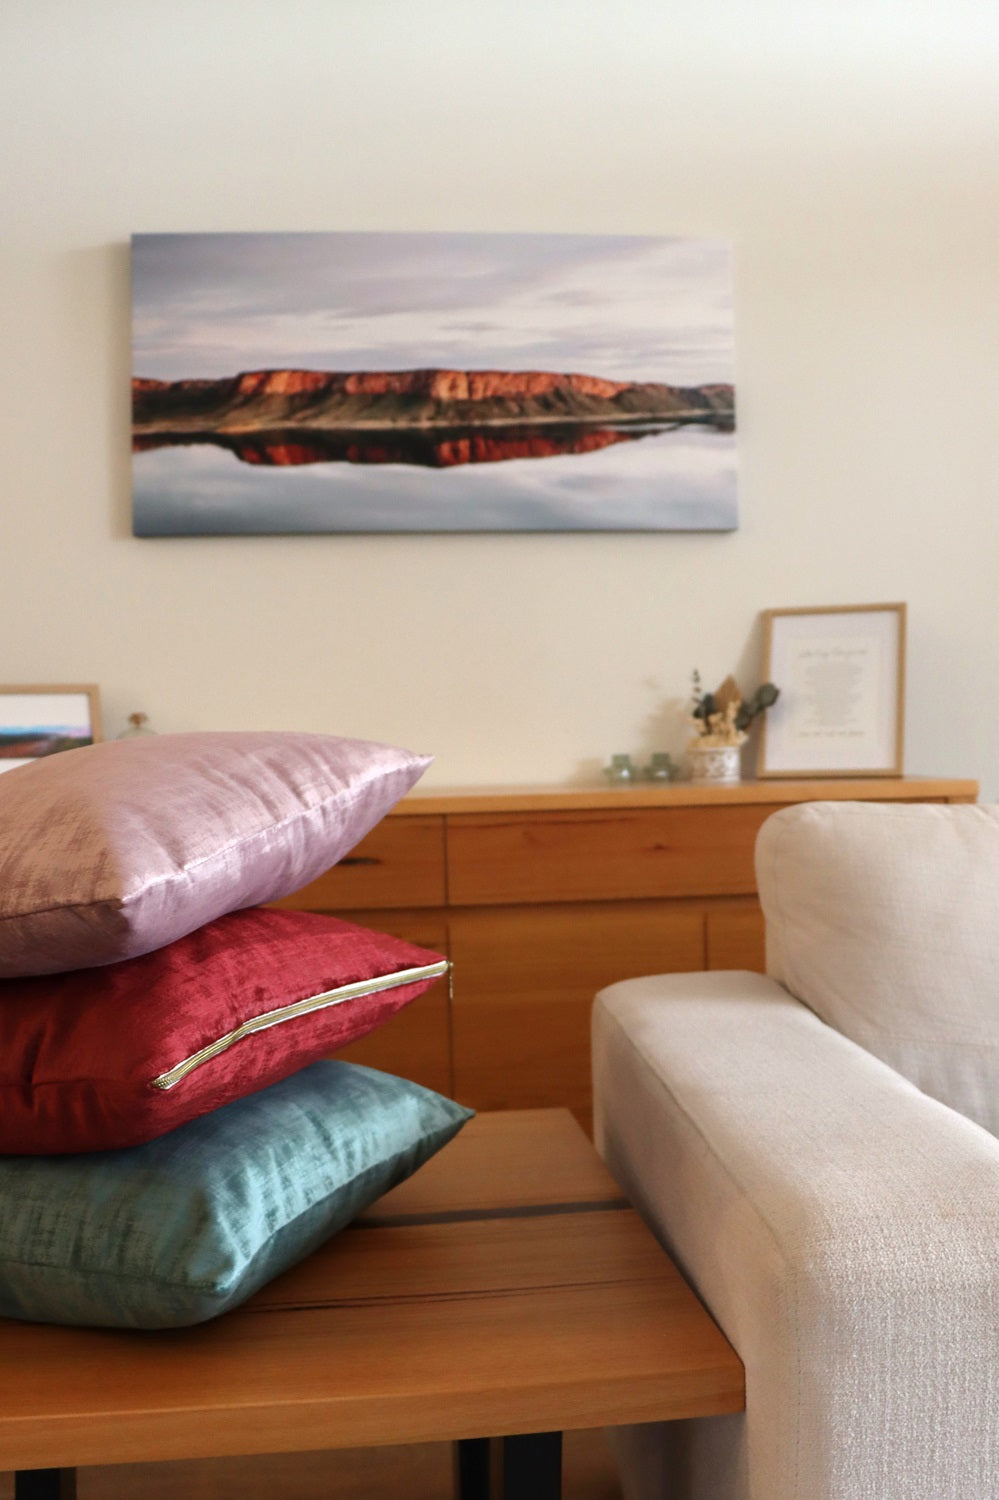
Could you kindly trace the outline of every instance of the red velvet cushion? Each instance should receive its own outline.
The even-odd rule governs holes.
[[[98,969],[0,981],[0,1154],[59,1154],[121,1147],[145,1142],[222,1105],[267,1086],[383,1024],[447,970],[446,959],[393,937],[326,916],[254,908],[224,916],[155,952]]]

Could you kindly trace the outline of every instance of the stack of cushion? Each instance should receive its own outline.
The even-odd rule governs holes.
[[[0,1314],[41,1321],[149,1328],[197,1323],[236,1305],[279,1272],[303,1257],[452,1138],[471,1112],[412,1082],[323,1057],[389,1020],[448,969],[443,956],[332,917],[260,907],[300,888],[349,852],[420,777],[429,760],[389,746],[327,736],[281,733],[215,733],[133,738],[61,754],[0,776]]]

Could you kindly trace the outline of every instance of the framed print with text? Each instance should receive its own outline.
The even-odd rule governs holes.
[[[10,770],[51,754],[95,743],[101,739],[99,692],[95,684],[81,685],[0,685],[0,772]]]
[[[760,777],[888,776],[901,775],[903,761],[905,639],[906,607],[904,603],[765,610],[764,680],[773,682],[780,688],[780,697],[763,718],[757,772]]]

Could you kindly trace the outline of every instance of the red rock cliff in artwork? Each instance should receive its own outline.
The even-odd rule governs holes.
[[[133,429],[136,441],[153,434],[232,434],[294,428],[359,431],[367,429],[504,426],[542,423],[555,424],[707,421],[731,427],[734,417],[734,388],[722,384],[682,387],[658,383],[613,381],[582,374],[539,371],[429,369],[334,372],[293,369],[257,370],[217,380],[193,379],[169,382],[137,377],[133,381]]]

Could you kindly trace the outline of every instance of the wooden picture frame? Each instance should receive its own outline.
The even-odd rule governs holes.
[[[27,764],[51,754],[98,742],[102,738],[99,690],[95,684],[54,684],[0,685],[0,773]]]
[[[903,764],[906,605],[899,603],[773,609],[765,611],[764,681],[774,681],[781,695],[763,717],[759,743],[757,773],[760,778],[901,776]]]

